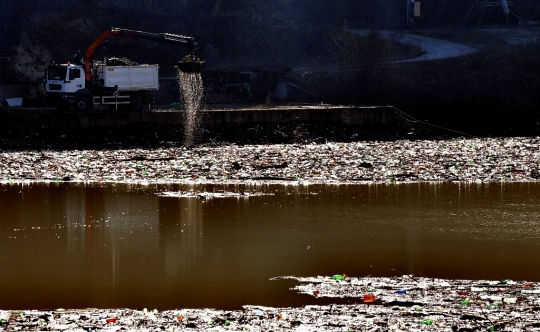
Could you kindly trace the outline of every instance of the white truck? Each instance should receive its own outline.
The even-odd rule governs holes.
[[[152,99],[151,92],[159,89],[158,65],[116,66],[112,66],[105,63],[97,63],[93,69],[93,77],[98,81],[89,88],[85,83],[84,67],[80,65],[63,64],[57,65],[50,65],[47,70],[46,90],[49,102],[62,110],[66,110],[73,106],[76,111],[85,111],[99,105],[106,106],[112,110],[126,109],[128,105],[132,110],[141,111],[145,104],[149,104]]]
[[[45,85],[48,103],[55,106],[60,110],[67,110],[72,107],[77,111],[84,111],[89,110],[96,106],[105,106],[113,110],[123,110],[129,108],[136,111],[142,111],[144,106],[152,101],[152,96],[151,92],[159,89],[159,65],[127,65],[107,64],[107,60],[100,62],[90,60],[98,46],[112,36],[118,36],[126,38],[140,38],[190,46],[194,50],[197,44],[189,37],[167,33],[161,33],[157,34],[116,28],[112,29],[101,34],[88,49],[83,62],[79,53],[75,56],[74,64],[50,64],[46,70]],[[192,54],[185,56],[178,63],[178,69],[187,72],[200,72],[205,62],[194,56],[192,50]]]

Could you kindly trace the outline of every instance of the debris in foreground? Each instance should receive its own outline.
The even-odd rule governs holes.
[[[540,330],[540,283],[520,282],[503,279],[498,281],[478,280],[452,280],[428,278],[419,278],[409,275],[397,278],[349,278],[344,275],[342,279],[338,275],[331,277],[300,278],[294,277],[279,277],[272,280],[293,279],[302,283],[292,289],[300,293],[318,297],[345,298],[357,298],[364,302],[363,306],[350,306],[353,312],[348,311],[349,315],[355,312],[362,313],[380,325],[385,325],[384,330],[411,330],[420,329],[420,325],[432,325],[431,329],[460,331],[519,330]],[[364,324],[353,328],[363,330],[370,327]],[[380,306],[367,306],[366,303],[376,303]],[[360,321],[367,321],[364,316]]]
[[[451,280],[427,278],[417,278],[407,275],[391,278],[351,278],[344,275],[329,277],[300,278],[296,277],[279,277],[272,280],[294,279],[303,283],[292,289],[317,297],[346,297],[359,299],[359,304],[343,305],[312,305],[299,308],[277,308],[247,305],[240,310],[228,311],[208,309],[187,309],[159,311],[120,309],[103,310],[95,309],[67,310],[61,309],[49,311],[33,310],[11,311],[0,311],[0,331],[27,331],[31,330],[66,331],[116,331],[120,330],[141,331],[316,331],[521,331],[540,331],[540,283],[518,282],[507,280],[493,281]]]

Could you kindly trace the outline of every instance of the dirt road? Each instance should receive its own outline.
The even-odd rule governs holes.
[[[470,46],[445,40],[432,38],[418,35],[395,32],[396,31],[379,31],[380,35],[385,39],[394,40],[398,42],[420,48],[424,53],[423,55],[413,58],[396,61],[400,63],[405,62],[425,61],[445,59],[446,58],[458,57],[474,53],[478,50]],[[348,31],[356,35],[365,36],[371,32],[367,30],[361,30],[349,29]]]

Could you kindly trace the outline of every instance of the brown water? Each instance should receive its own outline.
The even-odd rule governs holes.
[[[343,273],[353,276],[380,276],[399,275],[398,268],[421,276],[448,278],[540,280],[540,261],[536,256],[540,250],[540,184],[525,183],[478,185],[443,184],[326,186],[322,185],[302,186],[182,186],[82,185],[62,183],[49,185],[0,185],[0,309],[114,307],[173,309],[193,307],[238,308],[243,304],[291,306],[322,301],[287,290],[294,284],[288,281],[268,281],[271,277],[287,275],[310,276]],[[271,196],[219,198],[189,198],[159,197],[156,192],[184,190],[220,191],[224,189],[234,192],[249,190],[276,194]]]

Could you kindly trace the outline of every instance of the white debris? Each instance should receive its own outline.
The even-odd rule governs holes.
[[[222,198],[231,197],[244,198],[257,196],[261,196],[274,195],[273,193],[251,192],[244,191],[236,192],[229,192],[225,191],[221,192],[209,192],[183,191],[173,192],[167,191],[160,194],[157,196],[168,197],[194,197],[202,199],[211,198]]]
[[[419,141],[401,140],[389,142],[368,141],[347,143],[268,145],[203,145],[190,148],[182,147],[168,147],[153,149],[70,150],[0,151],[0,180],[7,181],[38,180],[55,181],[151,183],[218,183],[273,182],[295,185],[314,183],[383,183],[390,184],[420,182],[468,182],[537,181],[540,177],[540,137],[482,138],[437,141]]]
[[[6,102],[8,106],[9,107],[21,107],[23,103],[23,98],[21,97],[17,98],[8,98],[7,97]]]

